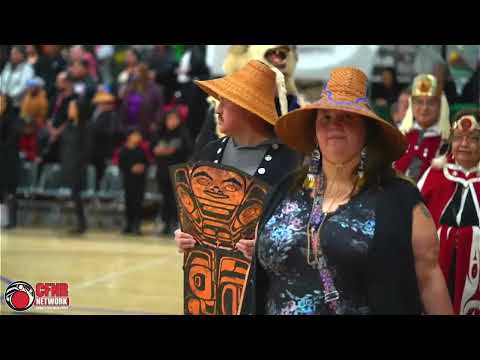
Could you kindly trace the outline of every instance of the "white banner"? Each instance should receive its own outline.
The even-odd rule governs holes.
[[[295,75],[295,79],[300,80],[325,80],[329,78],[330,73],[333,68],[341,66],[353,66],[358,68],[370,75],[374,65],[379,45],[298,45],[297,47],[299,58]],[[209,45],[207,48],[207,63],[211,70],[213,76],[220,76],[224,75],[222,67],[224,59],[230,45]]]

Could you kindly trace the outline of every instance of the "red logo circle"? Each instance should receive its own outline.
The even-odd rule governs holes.
[[[4,295],[5,301],[9,307],[16,311],[24,311],[29,309],[33,305],[35,298],[35,292],[32,286],[25,282],[21,281],[17,281],[10,284],[7,288]]]

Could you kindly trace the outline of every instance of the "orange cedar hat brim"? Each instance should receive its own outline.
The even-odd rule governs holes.
[[[344,111],[360,115],[375,122],[380,128],[385,138],[384,141],[386,148],[392,161],[396,160],[403,155],[407,145],[406,139],[402,133],[395,127],[380,117],[372,111],[369,105],[367,95],[367,78],[360,70],[352,68],[338,68],[333,71],[331,78],[325,88],[319,101],[300,109],[295,110],[281,117],[278,121],[275,128],[277,135],[288,145],[292,148],[303,153],[309,153],[314,149],[316,142],[315,120],[318,110],[333,110]]]
[[[193,82],[209,95],[219,100],[224,98],[234,103],[250,112],[255,114],[270,124],[275,125],[278,119],[278,116],[275,105],[276,87],[275,73],[265,64],[259,61],[253,60],[245,66],[232,74],[219,79],[203,81],[195,81]]]

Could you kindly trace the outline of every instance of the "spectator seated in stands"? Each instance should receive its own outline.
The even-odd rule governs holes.
[[[23,92],[26,87],[27,81],[34,77],[34,69],[26,60],[26,55],[27,57],[25,46],[21,45],[16,45],[12,47],[10,55],[10,60],[4,68],[0,76],[0,93],[8,96],[13,99],[14,108],[18,109]]]
[[[20,112],[21,117],[25,119],[28,118],[33,120],[37,129],[42,129],[45,125],[48,109],[48,103],[47,94],[44,88],[45,83],[43,79],[38,77],[36,77],[26,82],[26,92],[21,101]]]

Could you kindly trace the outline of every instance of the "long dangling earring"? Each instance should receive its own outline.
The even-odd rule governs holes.
[[[318,176],[321,170],[321,153],[317,144],[311,154],[309,167],[306,179],[305,178],[304,187],[306,189],[311,190],[315,189],[317,181]]]
[[[358,174],[359,179],[363,179],[365,170],[365,165],[367,157],[367,151],[366,147],[364,147],[361,152],[361,156],[359,165],[357,171],[357,176]]]

